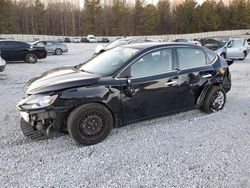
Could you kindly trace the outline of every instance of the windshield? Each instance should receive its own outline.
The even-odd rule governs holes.
[[[128,40],[123,40],[125,39],[119,40],[119,39],[111,43],[106,46],[106,49],[110,49],[123,45],[128,44]]]
[[[134,56],[139,51],[138,49],[122,47],[118,47],[113,49],[112,49],[101,54],[92,59],[91,59],[80,67],[80,70],[86,72],[98,74],[104,76],[109,75],[124,65],[124,63]]]

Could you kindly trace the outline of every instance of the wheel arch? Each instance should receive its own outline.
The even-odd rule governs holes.
[[[207,94],[212,87],[216,86],[220,87],[224,89],[222,85],[223,84],[219,82],[215,82],[215,83],[205,85],[202,90],[196,102],[197,107],[203,106],[202,105],[204,102],[205,98],[207,95]]]
[[[73,107],[68,111],[67,118],[66,118],[67,120],[69,116],[74,109],[87,104],[96,104],[101,105],[108,109],[112,116],[113,120],[113,127],[116,128],[114,127],[119,127],[118,118],[117,116],[112,109],[107,103],[100,101],[95,100],[91,101],[87,101],[74,106],[75,107]]]

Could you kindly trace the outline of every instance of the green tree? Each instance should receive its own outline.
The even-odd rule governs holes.
[[[84,29],[86,33],[96,34],[100,34],[100,29],[102,25],[102,19],[101,17],[102,9],[101,5],[100,0],[85,0],[84,8],[85,14],[85,29]]]
[[[185,2],[177,7],[174,13],[175,17],[175,32],[178,33],[191,33],[199,31],[199,15],[197,15],[197,3],[193,0],[185,0]]]
[[[158,32],[156,33],[161,34],[163,34],[170,33],[172,29],[172,15],[170,9],[170,1],[168,0],[160,0],[157,5],[158,13],[159,17]]]
[[[145,1],[143,0],[136,0],[134,11],[133,17],[134,21],[134,30],[133,34],[136,35],[141,35],[142,32],[143,34],[144,29],[143,25],[144,21],[144,7]]]
[[[111,16],[112,24],[112,29],[111,34],[114,35],[126,35],[128,34],[129,20],[129,14],[128,9],[126,6],[124,1],[122,0],[113,0],[112,13],[112,18]]]
[[[43,34],[45,31],[44,19],[45,13],[45,7],[43,3],[39,0],[36,0],[34,4],[34,13],[32,17],[33,34]]]
[[[159,16],[157,10],[155,6],[151,4],[149,4],[145,6],[143,12],[144,12],[143,21],[143,25],[142,25],[144,29],[143,30],[141,34],[146,35],[152,35],[156,34],[158,25],[159,25]]]
[[[199,19],[199,30],[204,31],[214,31],[219,29],[220,25],[220,20],[217,14],[216,5],[216,3],[217,2],[208,0],[209,1],[206,1],[201,5],[197,11],[198,11]]]
[[[4,33],[6,34],[10,33],[14,33],[18,32],[17,21],[17,16],[15,15],[14,6],[13,2],[10,0],[0,0],[0,33]]]

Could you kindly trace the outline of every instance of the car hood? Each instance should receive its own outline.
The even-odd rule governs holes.
[[[46,72],[45,72],[39,76],[32,79],[27,83],[27,90],[26,92],[28,95],[33,94],[37,94],[46,92],[57,91],[65,89],[83,86],[95,84],[101,76],[94,74],[92,74],[80,71],[74,67],[61,67],[63,68],[58,68],[50,70]]]

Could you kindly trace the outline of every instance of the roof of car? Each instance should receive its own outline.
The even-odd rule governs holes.
[[[198,47],[197,45],[189,43],[183,42],[146,42],[144,43],[140,43],[132,44],[124,45],[124,46],[133,48],[138,49],[143,49],[157,47],[172,46],[183,46]]]

